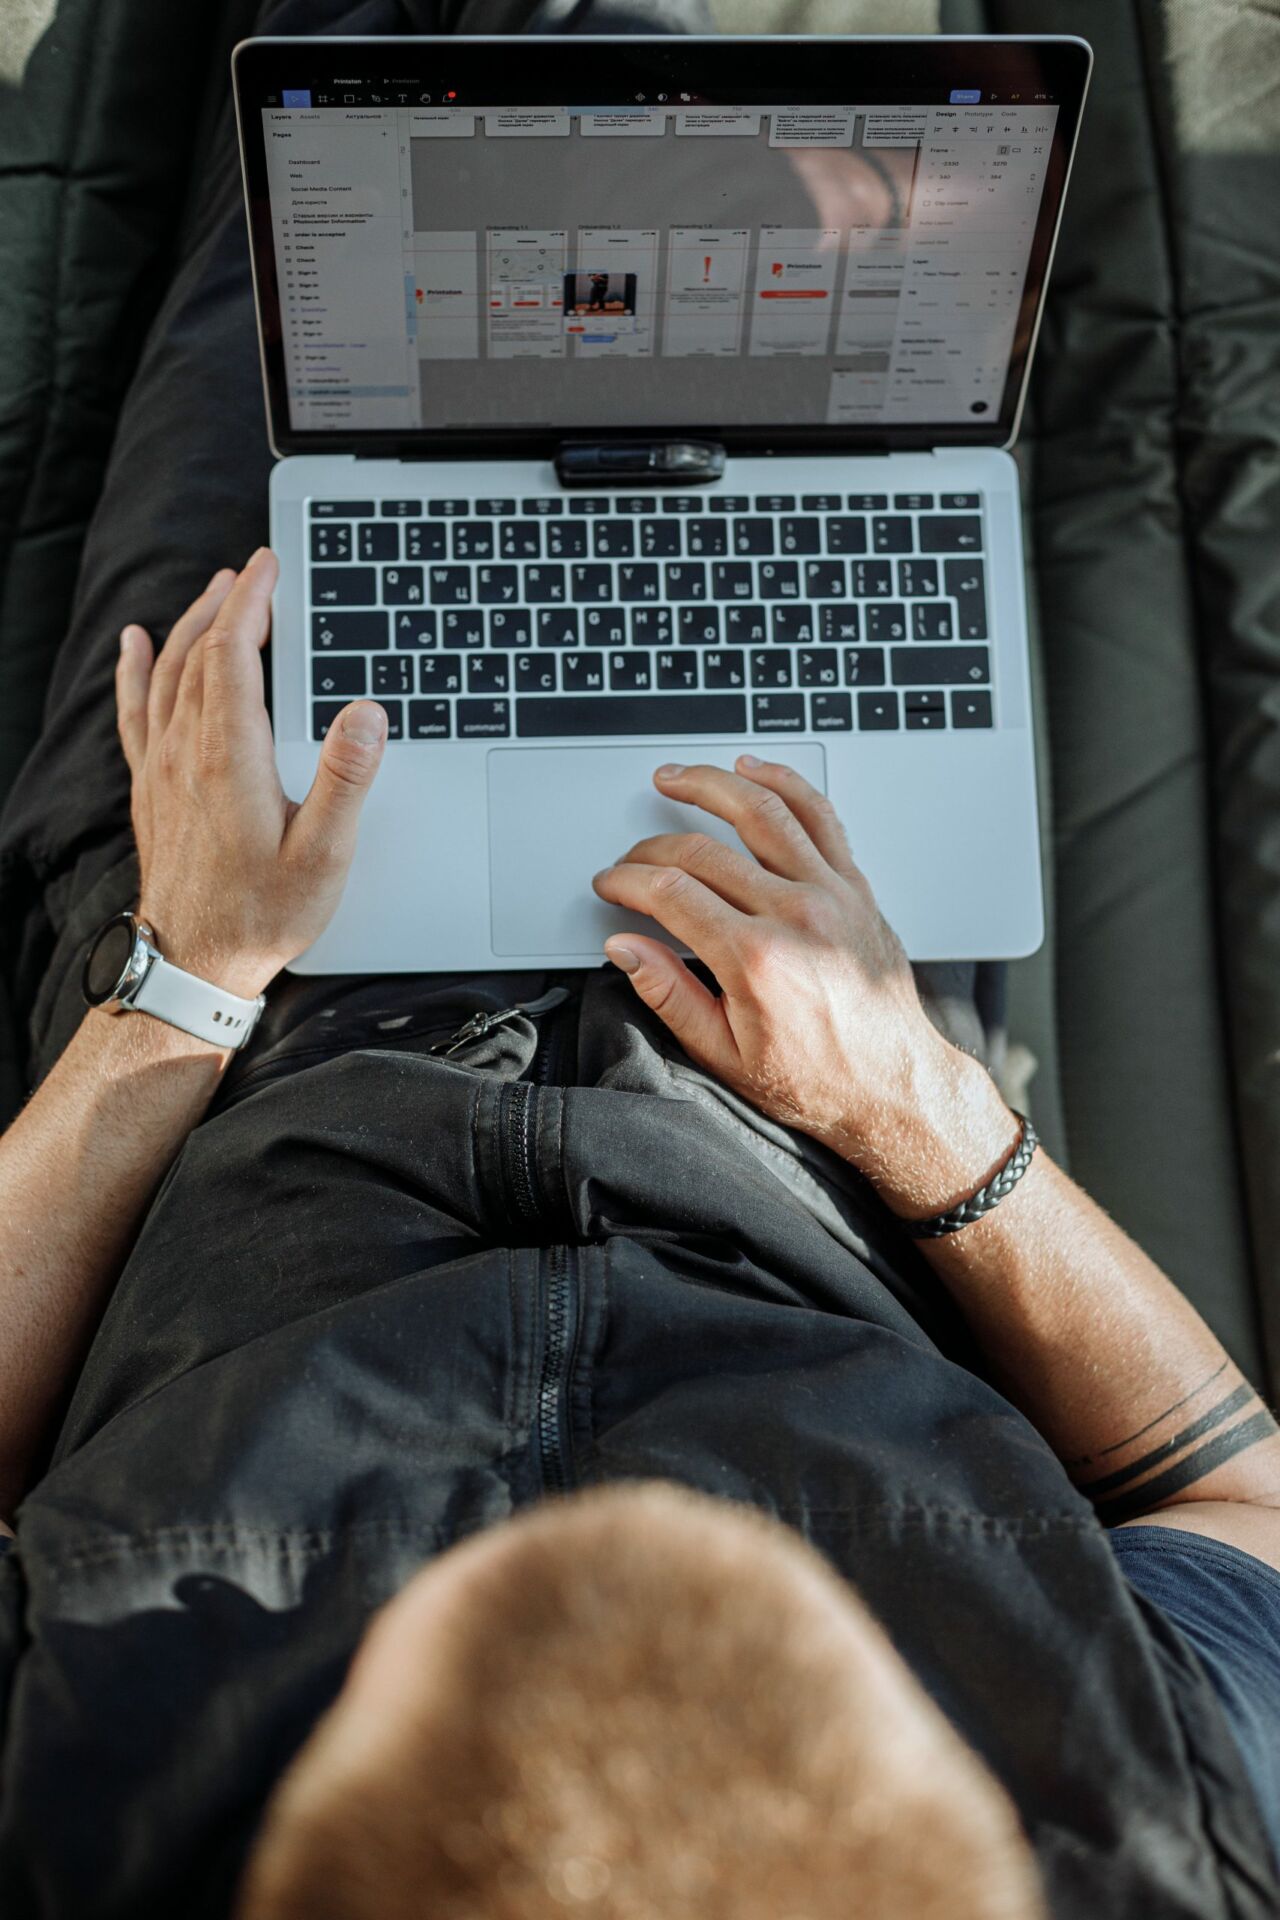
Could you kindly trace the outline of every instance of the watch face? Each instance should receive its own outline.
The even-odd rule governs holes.
[[[97,1005],[113,997],[129,962],[135,943],[135,931],[131,916],[121,916],[108,924],[102,931],[91,949],[85,966],[84,983],[85,996],[91,1005]]]

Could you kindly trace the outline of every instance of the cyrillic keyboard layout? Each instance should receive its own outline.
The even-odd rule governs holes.
[[[366,694],[386,706],[392,739],[424,740],[991,728],[993,701],[980,495],[968,494],[681,495],[640,496],[541,495],[523,498],[311,500],[308,525],[313,736],[320,739],[349,699]]]

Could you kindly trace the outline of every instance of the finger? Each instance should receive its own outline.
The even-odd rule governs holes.
[[[118,730],[125,758],[132,774],[141,766],[146,750],[148,693],[153,663],[153,651],[149,635],[141,626],[131,624],[123,628],[115,680]]]
[[[850,878],[863,877],[853,857],[843,822],[827,796],[814,787],[797,771],[784,763],[762,761],[751,755],[741,755],[736,764],[745,777],[769,788],[780,795],[822,855],[833,869]]]
[[[661,834],[638,841],[623,857],[624,862],[680,867],[716,892],[720,897],[743,912],[758,913],[776,907],[787,883],[765,870],[757,860],[704,833],[694,832],[683,834]]]
[[[263,679],[260,652],[270,626],[270,599],[278,574],[278,564],[270,548],[257,549],[223,600],[203,639],[203,682],[202,713],[206,732],[229,747],[248,719],[263,707]]]
[[[658,1015],[691,1057],[725,1075],[738,1060],[738,1049],[721,1001],[696,979],[683,960],[654,938],[628,934],[611,937],[603,949],[610,960],[627,974],[636,993]]]
[[[156,736],[163,732],[172,714],[184,667],[191,649],[210,624],[235,582],[236,576],[230,568],[216,572],[204,590],[180,617],[164,642],[151,677],[148,712],[149,733]]]
[[[701,807],[734,825],[742,842],[769,872],[797,881],[820,883],[830,872],[816,846],[779,794],[737,773],[704,764],[688,767],[670,765],[658,768],[653,778],[659,789],[671,797]]]
[[[356,701],[344,708],[326,735],[311,788],[290,822],[285,835],[285,850],[307,865],[325,864],[345,869],[354,854],[360,811],[381,762],[388,724],[385,709],[373,701]]]
[[[602,870],[592,880],[593,889],[603,899],[633,911],[648,914],[704,961],[722,982],[739,971],[736,957],[753,922],[679,867],[624,862]]]

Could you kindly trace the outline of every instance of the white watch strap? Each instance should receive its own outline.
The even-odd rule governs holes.
[[[228,1048],[242,1047],[252,1032],[265,1003],[263,996],[248,1000],[235,996],[173,965],[157,954],[135,994],[128,1004],[198,1038]]]

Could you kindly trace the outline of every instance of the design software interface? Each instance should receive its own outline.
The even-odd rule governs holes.
[[[296,430],[610,426],[970,424],[998,415],[1057,118],[1054,104],[980,104],[968,94],[945,105],[785,107],[416,106],[314,105],[303,89],[262,110],[291,423]]]

